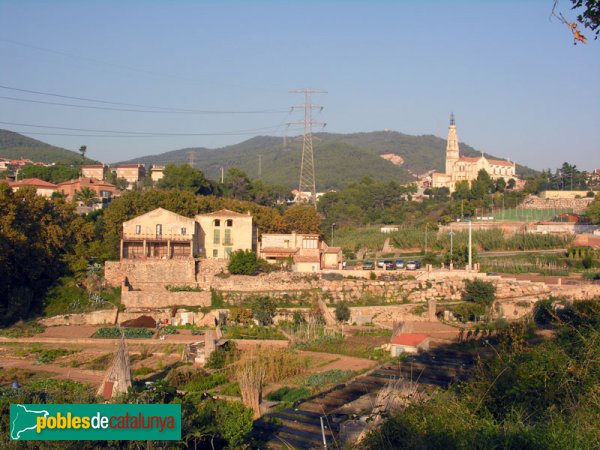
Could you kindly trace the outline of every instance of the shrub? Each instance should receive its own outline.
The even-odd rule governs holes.
[[[124,328],[114,327],[103,327],[98,329],[94,335],[95,338],[120,338],[122,332],[125,338],[150,338],[154,335],[154,331],[150,329],[146,328],[137,328],[133,327],[129,328],[123,327]]]
[[[375,272],[371,271],[369,275],[370,280],[376,280],[377,278],[377,276]]]
[[[346,302],[340,302],[336,304],[335,311],[335,316],[337,321],[340,322],[347,322],[350,318],[351,314],[350,309],[347,304]]]
[[[496,288],[493,283],[478,279],[470,280],[466,279],[465,282],[464,300],[486,306],[490,306],[494,302],[496,293]]]
[[[165,289],[171,292],[203,292],[202,288],[196,286],[180,285],[182,286],[174,285],[167,285]]]
[[[264,326],[271,325],[276,311],[276,307],[275,303],[271,298],[267,297],[259,297],[252,300],[251,305],[251,309],[254,317],[260,324]]]
[[[257,275],[259,265],[256,253],[250,250],[239,250],[232,253],[227,267],[231,274],[248,275]]]

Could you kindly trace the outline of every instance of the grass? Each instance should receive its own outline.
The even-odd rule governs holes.
[[[305,387],[292,387],[286,386],[269,393],[266,395],[265,399],[272,401],[276,401],[288,403],[293,403],[299,400],[305,399],[311,395],[311,391]]]
[[[267,327],[234,325],[230,325],[223,328],[224,337],[231,339],[249,339],[272,340],[286,340],[286,338],[280,331],[275,328]]]
[[[320,390],[323,386],[341,383],[353,377],[356,372],[352,370],[344,370],[334,369],[325,372],[317,373],[311,375],[304,380],[303,385],[308,387],[312,389],[318,389]]]
[[[142,376],[147,375],[154,372],[156,370],[145,366],[142,366],[138,368],[133,370],[132,373],[135,376]]]
[[[382,361],[387,358],[387,353],[382,350],[377,348],[388,341],[390,337],[378,335],[374,336],[363,335],[359,336],[356,335],[343,337],[340,335],[325,335],[316,339],[302,343],[296,344],[296,348],[303,350],[333,354],[338,354],[348,356],[368,359]]]
[[[0,336],[5,337],[12,338],[31,337],[37,334],[43,333],[47,327],[35,321],[30,321],[28,322],[19,322],[7,328],[0,329]]]
[[[113,339],[120,338],[122,332],[125,338],[150,338],[154,335],[154,331],[150,329],[146,328],[124,327],[102,327],[96,331],[93,336],[95,338],[104,338]]]
[[[47,348],[39,344],[35,344],[31,346],[19,349],[14,353],[18,356],[25,357],[32,355],[35,355],[36,359],[36,363],[42,364],[46,364],[53,363],[57,358],[73,354],[79,352],[79,350],[58,348]]]
[[[505,209],[505,210],[496,212],[493,216],[495,220],[504,221],[538,220],[551,219],[561,214],[573,212],[571,208],[557,209],[543,209],[539,210],[515,208]]]
[[[380,328],[374,328],[376,329],[360,330],[356,331],[353,336],[376,336],[391,337],[392,335],[392,330]]]

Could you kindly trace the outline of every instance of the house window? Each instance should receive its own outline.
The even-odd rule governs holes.
[[[230,258],[232,252],[232,248],[230,247],[226,247],[224,250],[225,254],[225,258],[228,259]]]
[[[284,240],[284,247],[286,248],[290,248],[290,241],[288,240]]]
[[[214,231],[213,229],[213,244],[220,244],[220,231],[219,229],[215,229]]]
[[[218,258],[218,249],[213,249],[213,253],[212,254],[213,258]]]
[[[156,234],[157,236],[161,236],[162,234],[162,224],[157,224],[156,227]]]
[[[214,222],[214,226],[216,227],[220,227],[220,221],[219,219],[215,219]]]
[[[232,227],[233,223],[233,220],[232,219],[228,219],[227,221],[226,219],[226,226],[228,227]]]
[[[135,234],[137,234],[137,235],[141,234],[141,225],[136,225],[135,228]]]
[[[223,244],[226,245],[232,245],[231,236],[231,229],[225,229],[224,240]]]
[[[181,235],[186,235],[186,228],[184,227],[182,228],[181,229]]]
[[[317,240],[315,239],[305,239],[304,238],[302,247],[306,249],[316,249],[317,247]]]

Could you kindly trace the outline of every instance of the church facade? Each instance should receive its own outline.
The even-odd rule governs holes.
[[[445,173],[436,172],[432,174],[432,187],[445,187],[449,188],[450,192],[454,192],[456,183],[460,181],[466,181],[470,182],[476,179],[480,170],[483,169],[495,180],[503,177],[507,181],[510,179],[517,179],[516,172],[516,164],[513,162],[487,158],[483,155],[476,157],[470,157],[460,156],[459,151],[459,147],[454,116],[452,113],[448,133],[446,154]]]

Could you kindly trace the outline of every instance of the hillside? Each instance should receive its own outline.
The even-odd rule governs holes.
[[[430,170],[443,170],[446,144],[446,140],[431,135],[421,136],[413,136],[395,132],[381,132],[342,134],[321,133],[315,134],[314,149],[317,184],[319,190],[340,187],[348,181],[366,176],[370,176],[379,180],[394,180],[400,182],[406,182],[414,179],[414,174],[420,174]],[[188,163],[192,152],[195,167],[201,168],[209,178],[217,179],[220,175],[220,168],[238,167],[247,172],[252,179],[258,176],[258,154],[262,160],[262,177],[266,182],[286,185],[292,187],[297,185],[299,176],[301,151],[301,142],[290,138],[285,149],[282,137],[259,136],[234,145],[224,147],[219,149],[189,148],[138,158],[122,162],[137,162],[145,164]],[[399,155],[404,162],[399,166],[383,159],[379,155],[391,153]],[[461,154],[467,156],[475,156],[481,153],[461,142]],[[517,165],[517,173],[522,176],[528,176],[536,172],[531,169]]]
[[[0,157],[12,159],[29,159],[34,162],[77,164],[81,163],[81,157],[79,153],[45,143],[8,130],[0,129]],[[86,158],[86,162],[96,162]]]

